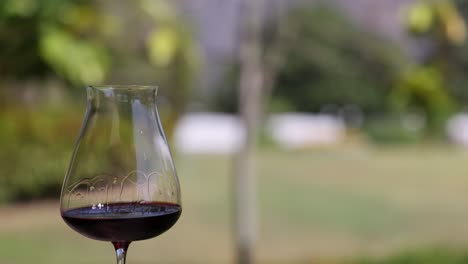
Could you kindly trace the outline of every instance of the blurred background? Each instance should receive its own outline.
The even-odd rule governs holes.
[[[390,263],[468,263],[468,49],[466,22],[468,18],[468,2],[461,0],[328,0],[265,0],[252,12],[245,12],[241,0],[137,0],[133,1],[75,0],[1,0],[0,9],[0,264],[114,263],[111,244],[86,239],[68,228],[59,216],[58,201],[61,185],[82,120],[86,104],[85,85],[90,84],[159,84],[158,107],[172,148],[182,187],[184,212],[176,227],[157,239],[132,244],[127,258],[130,264],[161,263],[234,263],[236,258],[233,228],[233,156],[240,150],[246,134],[239,115],[239,91],[246,73],[262,73],[261,92],[256,108],[261,113],[255,123],[257,207],[255,263]]]

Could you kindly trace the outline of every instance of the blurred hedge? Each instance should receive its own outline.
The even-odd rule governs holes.
[[[39,198],[58,198],[61,185],[75,140],[78,133],[82,118],[82,111],[75,111],[70,108],[52,109],[42,108],[31,110],[18,107],[10,107],[0,113],[0,202],[21,201]]]
[[[79,132],[85,111],[84,107],[79,107],[73,104],[61,104],[55,107],[45,106],[36,106],[28,108],[19,102],[16,106],[0,107],[0,203],[19,201],[26,201],[37,199],[59,198],[62,182],[70,160],[72,151]],[[174,121],[165,109],[160,116],[164,127],[172,128]],[[172,130],[167,128],[166,133],[170,138]]]
[[[386,114],[384,115],[378,115],[369,117],[363,127],[363,130],[371,142],[379,144],[398,144],[421,143],[426,138],[424,128],[425,121],[422,117],[415,114],[403,114],[399,115],[395,114]]]

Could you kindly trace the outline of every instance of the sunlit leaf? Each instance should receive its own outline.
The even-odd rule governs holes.
[[[149,52],[149,56],[152,63],[159,66],[167,66],[171,61],[175,55],[177,51],[177,46],[179,41],[177,33],[172,28],[167,27],[162,29],[152,32],[149,37],[147,43],[148,48]]]
[[[66,79],[77,85],[92,83],[101,83],[105,77],[109,67],[108,62],[108,58],[104,49],[97,44],[89,41],[79,40],[75,39],[72,35],[65,31],[54,28],[47,28],[44,32],[40,42],[40,48],[41,54],[48,63],[59,73]]]
[[[407,20],[408,26],[413,32],[418,33],[423,33],[429,31],[432,26],[434,22],[434,14],[430,4],[425,2],[420,2],[409,8]]]

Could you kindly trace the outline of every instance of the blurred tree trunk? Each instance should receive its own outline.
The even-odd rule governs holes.
[[[237,263],[242,264],[249,264],[253,262],[256,237],[257,213],[256,185],[255,168],[255,150],[262,107],[262,89],[264,82],[262,59],[261,38],[261,25],[263,9],[263,0],[242,0],[240,13],[243,17],[241,24],[240,47],[239,59],[240,63],[239,98],[239,111],[245,127],[245,139],[236,156],[234,167],[234,196],[235,236]]]
[[[257,234],[257,209],[255,151],[261,123],[268,99],[271,95],[278,70],[284,61],[283,54],[285,44],[292,36],[288,33],[287,24],[284,15],[286,8],[285,0],[280,0],[273,2],[276,22],[276,31],[272,41],[263,55],[262,34],[262,23],[265,6],[264,0],[241,0],[241,15],[242,13],[240,48],[239,58],[240,64],[239,97],[239,112],[245,128],[245,139],[236,157],[234,170],[235,230],[237,264],[248,264],[253,263],[256,238]]]

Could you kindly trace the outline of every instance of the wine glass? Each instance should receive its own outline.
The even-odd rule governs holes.
[[[179,182],[169,148],[162,127],[156,105],[157,86],[122,86],[111,85],[107,86],[87,86],[87,106],[84,119],[63,184],[61,195],[61,216],[71,228],[88,238],[112,242],[116,251],[118,264],[125,264],[126,253],[130,242],[156,237],[171,228],[177,221],[181,213],[181,198]]]

